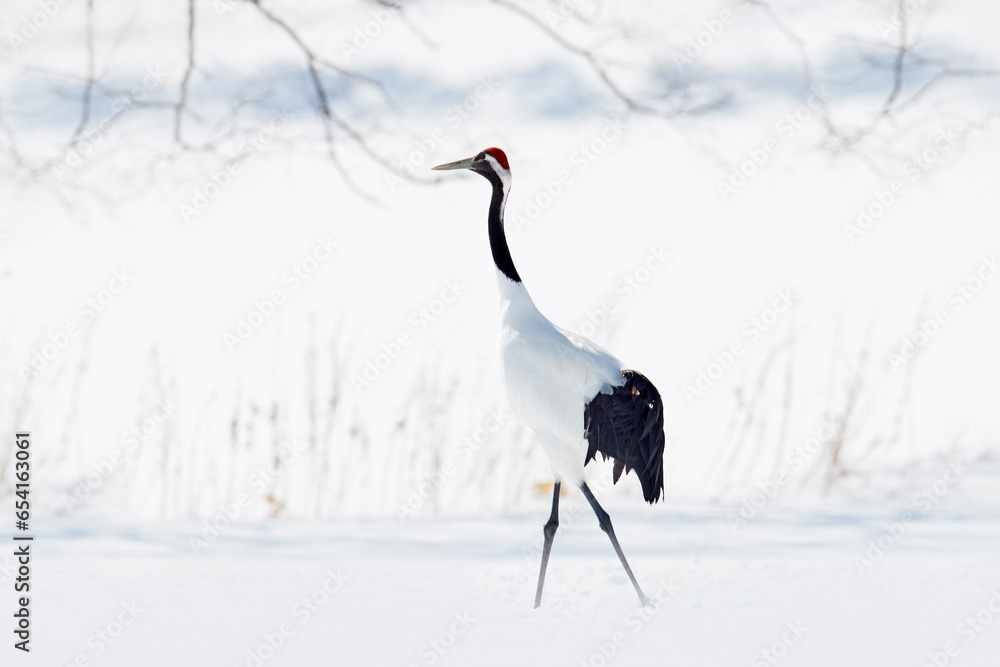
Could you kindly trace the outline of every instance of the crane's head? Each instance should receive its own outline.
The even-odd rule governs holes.
[[[510,172],[508,161],[504,152],[500,148],[492,147],[484,150],[473,157],[436,166],[431,169],[438,170],[445,170],[468,169],[480,174],[489,179],[497,178],[502,182],[509,182]]]

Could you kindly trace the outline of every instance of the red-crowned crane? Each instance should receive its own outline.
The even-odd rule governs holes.
[[[544,543],[534,606],[540,606],[547,565],[558,522],[558,507],[562,481],[579,486],[597,516],[602,530],[607,534],[642,604],[648,604],[619,544],[609,516],[596,499],[584,479],[584,467],[599,452],[605,457],[614,459],[613,477],[616,484],[623,470],[636,472],[646,501],[654,504],[663,494],[663,453],[664,449],[663,408],[659,393],[648,379],[636,371],[626,369],[616,358],[586,339],[553,325],[535,306],[515,268],[505,237],[503,214],[511,183],[511,171],[504,151],[494,147],[485,149],[473,157],[433,167],[437,170],[469,169],[487,178],[493,189],[488,218],[488,235],[499,282],[501,325],[499,343],[502,377],[512,411],[536,433],[555,475],[551,514],[544,528]]]

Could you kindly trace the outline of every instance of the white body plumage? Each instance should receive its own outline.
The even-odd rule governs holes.
[[[591,342],[555,326],[539,312],[522,283],[515,283],[498,271],[500,298],[500,322],[499,349],[502,377],[511,409],[523,423],[535,431],[557,478],[578,487],[583,481],[583,471],[588,444],[585,435],[584,412],[586,404],[600,392],[609,393],[613,387],[623,385],[622,366],[617,359]]]

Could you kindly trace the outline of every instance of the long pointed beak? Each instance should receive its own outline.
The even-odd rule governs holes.
[[[443,164],[432,167],[433,170],[447,170],[470,169],[475,158],[471,157],[466,159],[465,159]]]

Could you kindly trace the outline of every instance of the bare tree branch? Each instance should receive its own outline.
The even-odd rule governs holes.
[[[188,147],[182,136],[181,123],[187,103],[189,81],[195,67],[195,41],[194,37],[195,27],[195,0],[188,0],[187,60],[187,66],[179,87],[179,97],[175,108],[174,119],[174,141],[181,146]]]
[[[358,195],[377,204],[377,198],[359,181],[358,161],[411,183],[436,183],[439,178],[413,175],[390,159],[387,146],[416,131],[388,90],[385,76],[338,63],[312,46],[292,9],[257,0],[227,3],[229,11],[248,11],[264,20],[265,30],[289,41],[303,65],[289,79],[277,63],[245,78],[221,105],[212,96],[216,89],[199,83],[211,76],[203,56],[215,32],[207,25],[194,0],[184,3],[183,63],[179,74],[152,93],[136,98],[130,86],[100,70],[98,57],[105,58],[110,31],[97,21],[94,0],[87,0],[80,35],[86,59],[77,70],[30,60],[0,60],[0,66],[13,65],[18,74],[42,82],[47,94],[64,99],[66,108],[77,107],[65,144],[43,155],[19,134],[16,115],[27,113],[8,101],[0,111],[0,157],[21,182],[42,187],[72,211],[77,194],[112,201],[122,194],[97,196],[103,186],[94,181],[98,173],[123,175],[132,184],[155,182],[155,170],[193,156],[207,156],[227,166],[243,159],[233,150],[260,130],[259,110],[268,108],[290,80],[311,114],[319,122],[317,135],[309,136],[310,129],[275,141],[282,149],[311,152],[319,149],[344,182]],[[668,70],[651,42],[646,50],[625,47],[643,46],[640,25],[619,24],[609,16],[616,4],[601,2],[574,7],[568,13],[562,0],[488,0],[493,5],[517,18],[600,82],[599,90],[630,114],[675,121],[702,117],[733,99],[725,73],[708,69]],[[853,43],[869,65],[865,77],[888,73],[888,84],[871,110],[850,120],[841,117],[840,100],[820,101],[817,115],[826,132],[821,147],[833,155],[850,154],[876,169],[878,151],[891,147],[924,110],[941,102],[940,88],[952,81],[996,78],[998,70],[958,64],[958,58],[925,54],[903,0],[893,0],[895,33],[889,40],[868,42],[849,34],[841,42]],[[805,90],[832,83],[810,56],[812,37],[781,16],[768,0],[748,0],[796,50]],[[110,135],[114,128],[112,145],[132,150],[134,161],[90,151],[85,165],[54,180],[53,171],[62,171],[69,156]],[[168,112],[169,120],[163,136],[128,132],[120,121],[138,110],[146,114]],[[436,48],[434,41],[412,23],[401,0],[360,0],[394,13],[425,47]],[[108,104],[125,109],[107,118],[96,117]],[[711,154],[691,132],[683,138]],[[553,11],[560,17],[557,25],[549,22]],[[131,28],[118,28],[123,40]],[[359,98],[372,107],[357,107]]]
[[[85,85],[82,95],[80,120],[69,141],[69,145],[74,145],[83,132],[90,120],[92,93],[95,82],[95,52],[93,28],[93,0],[87,0],[86,11],[86,21],[85,34],[87,57],[87,73],[85,79]]]

